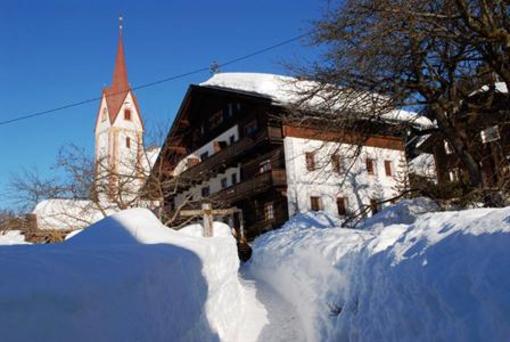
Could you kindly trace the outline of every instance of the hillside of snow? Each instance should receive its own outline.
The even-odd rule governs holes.
[[[301,214],[292,218],[282,229],[267,233],[254,242],[254,257],[248,267],[251,274],[258,279],[267,283],[289,302],[294,303],[308,341],[510,341],[510,207],[502,209],[479,209],[454,212],[431,212],[437,209],[433,203],[425,198],[400,203],[367,220],[361,229],[345,229],[336,227],[335,221],[324,214]]]
[[[196,224],[178,232],[165,227],[147,209],[130,209],[101,220],[63,243],[57,244],[21,246],[1,246],[0,251],[0,323],[1,341],[251,341],[244,334],[254,337],[264,324],[265,310],[259,306],[253,289],[244,288],[238,276],[239,264],[235,242],[226,224],[214,223],[215,237],[204,239],[196,232],[202,228]],[[250,315],[258,317],[247,329],[240,329],[249,310]]]

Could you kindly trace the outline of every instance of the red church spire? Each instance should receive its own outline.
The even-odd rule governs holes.
[[[126,91],[130,88],[129,87],[125,57],[123,44],[122,33],[123,28],[122,23],[122,15],[119,19],[119,36],[118,40],[117,53],[115,61],[112,83],[111,89],[116,93]]]
[[[119,34],[117,50],[117,54],[115,60],[112,82],[111,86],[104,89],[110,121],[112,124],[119,113],[119,112],[126,97],[130,91],[130,88],[128,80],[124,49],[122,31],[123,33],[123,21],[122,17],[119,17]],[[134,94],[132,94],[134,103],[139,112],[139,106]]]

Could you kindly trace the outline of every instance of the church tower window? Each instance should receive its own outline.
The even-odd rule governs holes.
[[[126,137],[126,148],[128,148],[128,150],[131,146],[131,141],[130,137]]]

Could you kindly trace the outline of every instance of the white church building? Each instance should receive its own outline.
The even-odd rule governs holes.
[[[76,229],[84,227],[104,217],[126,207],[141,205],[136,200],[138,191],[144,183],[144,178],[159,153],[159,149],[145,150],[143,141],[144,125],[139,104],[135,95],[129,84],[124,50],[122,24],[119,27],[119,36],[112,80],[111,85],[103,89],[95,124],[95,150],[96,178],[95,185],[97,200],[51,199],[44,200],[37,204],[32,213],[35,215],[38,229]]]

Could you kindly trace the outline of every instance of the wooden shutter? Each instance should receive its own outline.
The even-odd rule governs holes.
[[[338,197],[337,200],[337,205],[338,213],[340,216],[344,216],[347,215],[346,200],[344,197]]]
[[[321,209],[320,197],[316,196],[312,196],[311,198],[310,196],[311,206],[311,210],[314,211],[320,211]]]
[[[374,160],[370,158],[367,158],[366,161],[366,165],[367,171],[369,175],[375,175]]]
[[[393,175],[392,170],[392,165],[391,161],[387,160],[386,159],[384,163],[385,167],[385,170],[386,176],[391,176]]]

